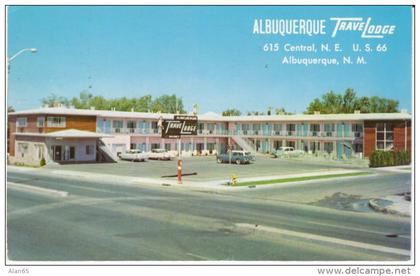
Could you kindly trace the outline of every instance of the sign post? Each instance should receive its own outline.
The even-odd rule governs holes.
[[[178,145],[178,156],[177,169],[178,183],[182,185],[182,161],[181,138],[183,136],[188,136],[197,135],[198,120],[197,116],[185,115],[175,115],[173,120],[162,120],[162,138],[177,139]]]

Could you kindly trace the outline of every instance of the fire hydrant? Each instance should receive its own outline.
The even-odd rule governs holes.
[[[234,173],[233,175],[232,173],[231,178],[230,184],[233,186],[237,184],[237,177]]]

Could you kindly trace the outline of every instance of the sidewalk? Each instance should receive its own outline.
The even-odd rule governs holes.
[[[401,166],[392,166],[386,167],[372,168],[373,170],[384,171],[390,172],[405,173],[410,173],[412,172],[412,168],[411,165],[405,165]]]

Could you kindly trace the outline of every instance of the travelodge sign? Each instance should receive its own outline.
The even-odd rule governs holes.
[[[198,120],[197,116],[185,115],[175,115],[173,120],[162,120],[162,138],[179,138],[182,136],[197,135]]]

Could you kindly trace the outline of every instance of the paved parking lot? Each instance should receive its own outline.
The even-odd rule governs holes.
[[[197,175],[185,176],[183,179],[193,181],[207,181],[224,179],[228,179],[233,173],[240,177],[251,177],[281,175],[305,173],[346,168],[354,168],[350,165],[344,164],[338,161],[334,162],[305,161],[299,160],[294,160],[276,159],[268,157],[257,157],[257,160],[252,164],[241,165],[231,164],[217,164],[214,156],[208,157],[192,157],[183,159],[183,173],[197,173]],[[127,176],[134,176],[154,178],[160,178],[163,176],[176,175],[177,171],[177,160],[167,161],[149,161],[143,162],[127,162],[123,161],[115,163],[78,164],[58,165],[60,170],[66,170],[108,174]],[[50,167],[57,170],[57,164]]]

